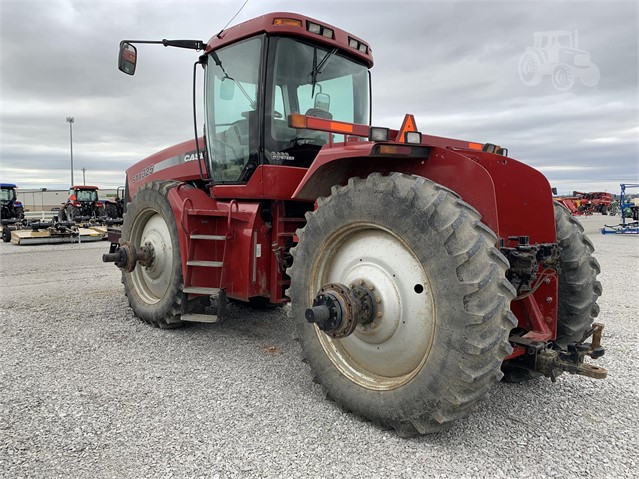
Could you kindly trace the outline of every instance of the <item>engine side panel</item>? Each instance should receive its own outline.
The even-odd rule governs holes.
[[[169,147],[142,160],[126,170],[129,192],[132,198],[142,186],[149,181],[161,180],[191,181],[200,179],[200,168],[197,161],[197,152],[195,140],[191,140]],[[201,137],[198,142],[200,150],[200,157],[203,159],[204,141]],[[206,177],[206,170],[205,161],[200,159],[203,176]]]

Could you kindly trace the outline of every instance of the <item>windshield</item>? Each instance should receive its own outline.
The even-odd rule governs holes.
[[[367,124],[369,108],[369,89],[367,67],[347,57],[338,50],[285,37],[276,37],[271,40],[275,46],[269,57],[269,63],[273,64],[270,93],[266,106],[266,128],[265,149],[267,160],[276,164],[290,164],[296,166],[308,166],[321,146],[328,142],[328,133],[302,129],[296,129],[288,127],[288,116],[293,113],[297,113],[345,122]]]
[[[3,188],[1,189],[0,190],[0,200],[4,202],[7,202],[13,200],[15,196],[14,195],[14,190],[12,189],[7,189]]]

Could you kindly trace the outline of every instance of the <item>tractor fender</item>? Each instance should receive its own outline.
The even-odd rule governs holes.
[[[294,193],[293,199],[313,201],[318,197],[330,195],[332,186],[346,183],[350,177],[366,177],[372,173],[377,172],[387,175],[394,172],[423,176],[452,190],[480,212],[483,222],[495,232],[500,231],[493,183],[489,174],[477,163],[452,150],[438,147],[429,147],[428,156],[424,157],[396,156],[371,156],[373,142],[350,146],[338,146],[321,150]]]
[[[538,171],[516,160],[499,155],[472,150],[456,150],[431,146],[426,157],[394,156],[371,156],[372,143],[364,143],[322,149],[300,183],[293,196],[297,200],[314,201],[318,197],[331,195],[331,186],[346,183],[350,177],[365,177],[374,172],[385,174],[398,172],[425,177],[452,190],[482,214],[482,222],[502,238],[527,234],[531,243],[542,242],[555,242],[555,230],[551,188],[546,178]]]

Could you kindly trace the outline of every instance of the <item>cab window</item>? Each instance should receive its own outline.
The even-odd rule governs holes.
[[[256,166],[258,160],[259,130],[258,103],[262,41],[262,37],[256,37],[216,51],[209,55],[207,62],[205,102],[207,142],[212,180],[219,183],[245,181]]]

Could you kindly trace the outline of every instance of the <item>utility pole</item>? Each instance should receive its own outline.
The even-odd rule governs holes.
[[[86,168],[84,167],[82,168],[83,176],[83,185],[87,186],[86,185],[86,181],[85,176]]]
[[[72,187],[74,183],[74,179],[73,154],[73,149],[72,130],[72,126],[74,122],[74,117],[67,117],[66,120],[69,124],[70,128],[70,148],[71,170],[71,185]]]

